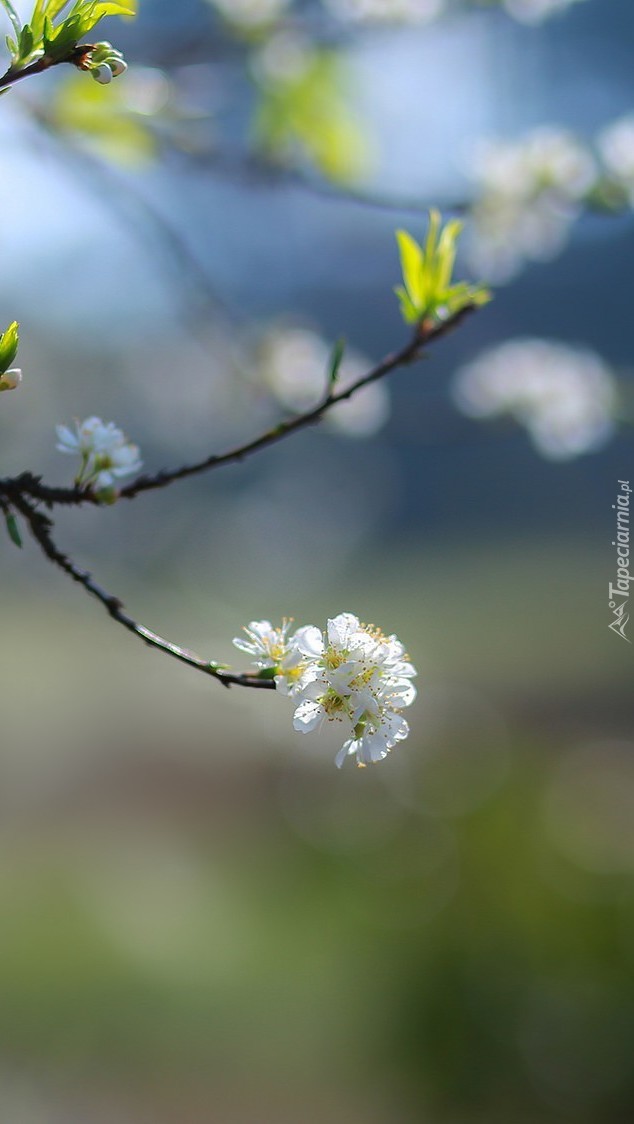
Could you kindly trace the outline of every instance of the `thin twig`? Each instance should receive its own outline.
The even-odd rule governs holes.
[[[52,537],[53,524],[50,518],[38,511],[22,496],[15,496],[14,501],[15,507],[25,519],[33,537],[47,558],[88,592],[100,601],[112,619],[142,640],[146,644],[212,677],[227,687],[234,685],[259,689],[275,689],[275,680],[259,678],[256,674],[234,674],[197,655],[193,652],[168,641],[136,621],[126,612],[120,599],[109,593],[94,581],[90,573],[78,566],[57,547]]]
[[[55,66],[65,63],[76,65],[93,49],[94,44],[76,44],[70,48],[65,56],[57,58],[52,58],[44,54],[30,63],[17,70],[11,64],[6,72],[0,78],[0,90],[8,88],[23,79],[45,71]]]
[[[142,475],[121,490],[120,498],[131,499],[142,493],[165,487],[177,481],[212,470],[221,466],[242,461],[251,455],[280,441],[292,434],[319,422],[332,407],[349,399],[362,388],[419,359],[423,350],[432,343],[444,337],[474,311],[474,306],[468,305],[451,318],[441,323],[423,321],[411,339],[401,350],[391,354],[345,389],[337,391],[335,385],[316,407],[282,422],[258,437],[222,454],[212,454],[196,462],[173,469],[165,469],[151,475]],[[80,506],[87,503],[98,504],[98,499],[90,489],[54,487],[42,483],[41,478],[26,471],[17,477],[0,480],[0,494],[13,501],[20,496],[27,496],[52,508],[56,506]]]
[[[21,514],[45,557],[102,604],[112,619],[148,645],[197,670],[202,671],[227,687],[234,685],[259,689],[275,689],[274,679],[261,678],[255,673],[234,674],[184,648],[170,642],[138,622],[127,613],[120,599],[100,586],[88,571],[84,570],[58,548],[52,537],[53,521],[35,506],[42,501],[50,508],[59,505],[79,505],[86,502],[97,503],[97,497],[88,489],[51,488],[41,483],[40,477],[26,472],[17,477],[0,480],[0,509],[7,513],[12,507]],[[173,470],[139,478],[120,493],[130,500],[142,492],[164,487],[177,480],[240,460],[318,421],[333,406],[352,397],[359,390],[395,370],[418,359],[423,348],[455,328],[475,307],[471,305],[465,307],[448,320],[440,324],[430,321],[423,321],[408,344],[399,351],[388,357],[348,387],[337,392],[335,386],[330,388],[318,406],[279,425],[258,438],[222,455],[214,455],[196,463]]]
[[[370,371],[342,391],[330,390],[316,407],[281,423],[261,436],[223,454],[214,454],[200,461],[171,470],[164,470],[152,476],[141,476],[120,491],[121,498],[132,499],[141,493],[164,487],[175,481],[225,465],[242,461],[254,453],[279,442],[291,434],[318,423],[327,411],[339,403],[350,399],[357,391],[384,377],[398,368],[409,364],[418,359],[422,349],[434,340],[441,338],[456,327],[475,308],[469,304],[453,317],[441,324],[421,324],[411,341],[399,351],[387,357]]]

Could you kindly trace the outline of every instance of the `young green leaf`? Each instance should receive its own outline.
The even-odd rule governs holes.
[[[330,360],[329,369],[329,390],[333,389],[337,381],[339,370],[344,356],[346,343],[345,339],[342,337],[335,342]]]
[[[408,232],[399,229],[396,234],[400,257],[403,285],[395,288],[404,320],[408,323],[418,323],[427,317],[441,322],[469,305],[482,305],[492,298],[484,286],[461,282],[452,284],[458,238],[463,224],[457,220],[450,221],[443,227],[440,213],[435,209],[430,211],[428,230],[424,245],[419,245]]]
[[[19,342],[19,328],[18,323],[13,321],[6,330],[0,337],[0,374],[4,374],[11,365],[17,353]]]
[[[19,51],[20,59],[27,59],[33,50],[34,44],[33,32],[29,24],[26,24],[22,27],[19,39]]]
[[[19,17],[10,0],[0,0],[12,24],[16,38],[19,41],[21,30],[21,22]]]
[[[43,50],[47,57],[56,63],[67,58],[81,39],[91,31],[101,19],[107,16],[134,17],[137,12],[137,0],[77,0],[64,18],[58,20],[70,0],[37,0],[30,22],[33,44],[31,50]]]
[[[20,532],[15,514],[12,512],[5,512],[5,520],[8,534],[11,540],[18,548],[22,548],[23,544]]]

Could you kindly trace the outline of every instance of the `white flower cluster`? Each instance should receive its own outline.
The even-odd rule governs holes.
[[[77,486],[91,487],[105,498],[116,498],[116,479],[138,472],[142,466],[138,446],[128,441],[123,432],[113,423],[104,423],[100,418],[92,416],[82,422],[76,421],[74,431],[63,425],[56,426],[58,441],[56,447],[60,452],[78,455],[82,458],[76,481]]]
[[[253,657],[256,667],[274,676],[278,691],[291,697],[296,707],[293,721],[294,729],[303,733],[315,730],[327,721],[343,723],[345,740],[335,759],[340,768],[348,755],[354,755],[360,767],[384,759],[392,747],[407,737],[410,728],[400,712],[414,701],[417,692],[411,681],[417,672],[407,658],[402,643],[393,635],[386,638],[376,627],[364,625],[352,613],[343,613],[328,621],[325,632],[314,626],[303,626],[290,634],[290,621],[276,628],[267,620],[251,622],[245,630],[245,638],[239,637],[232,642]]]
[[[258,349],[256,368],[261,381],[280,404],[289,410],[303,412],[317,405],[323,398],[326,388],[332,349],[322,337],[309,328],[297,325],[275,327],[263,338]],[[390,408],[389,392],[384,384],[375,382],[363,388],[350,398],[328,410],[323,423],[349,437],[368,437],[377,432],[386,422]],[[337,389],[344,390],[364,375],[371,368],[371,363],[351,349],[347,349],[338,372]]]
[[[456,404],[467,416],[485,418],[508,414],[525,427],[538,451],[548,458],[562,460],[593,451],[603,445],[613,433],[617,394],[613,375],[598,355],[591,352],[540,339],[518,339],[503,344],[484,353],[457,373],[452,392]]]
[[[579,212],[580,202],[596,182],[597,169],[591,154],[567,131],[544,126],[533,131],[517,142],[482,142],[475,150],[470,170],[476,184],[478,198],[472,210],[471,257],[473,266],[489,280],[507,280],[519,271],[525,260],[546,260],[558,253],[564,244],[570,227]]]

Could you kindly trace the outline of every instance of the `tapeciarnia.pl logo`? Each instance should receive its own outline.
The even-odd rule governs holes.
[[[608,627],[627,642],[631,643],[625,631],[630,617],[627,609],[630,593],[630,584],[634,579],[634,574],[630,575],[630,494],[632,489],[628,480],[619,480],[620,489],[616,501],[612,506],[616,513],[616,538],[611,544],[616,547],[617,561],[617,576],[615,584],[609,583],[609,607],[612,611],[613,618]]]

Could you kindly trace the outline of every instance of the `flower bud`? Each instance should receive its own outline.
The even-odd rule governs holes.
[[[91,73],[94,79],[100,84],[109,84],[113,78],[113,72],[110,66],[105,63],[91,70]]]
[[[119,490],[113,485],[108,485],[110,486],[103,487],[96,491],[95,496],[98,502],[105,505],[112,505],[119,499]]]
[[[6,370],[0,377],[0,391],[16,389],[22,381],[22,372],[20,368]]]

